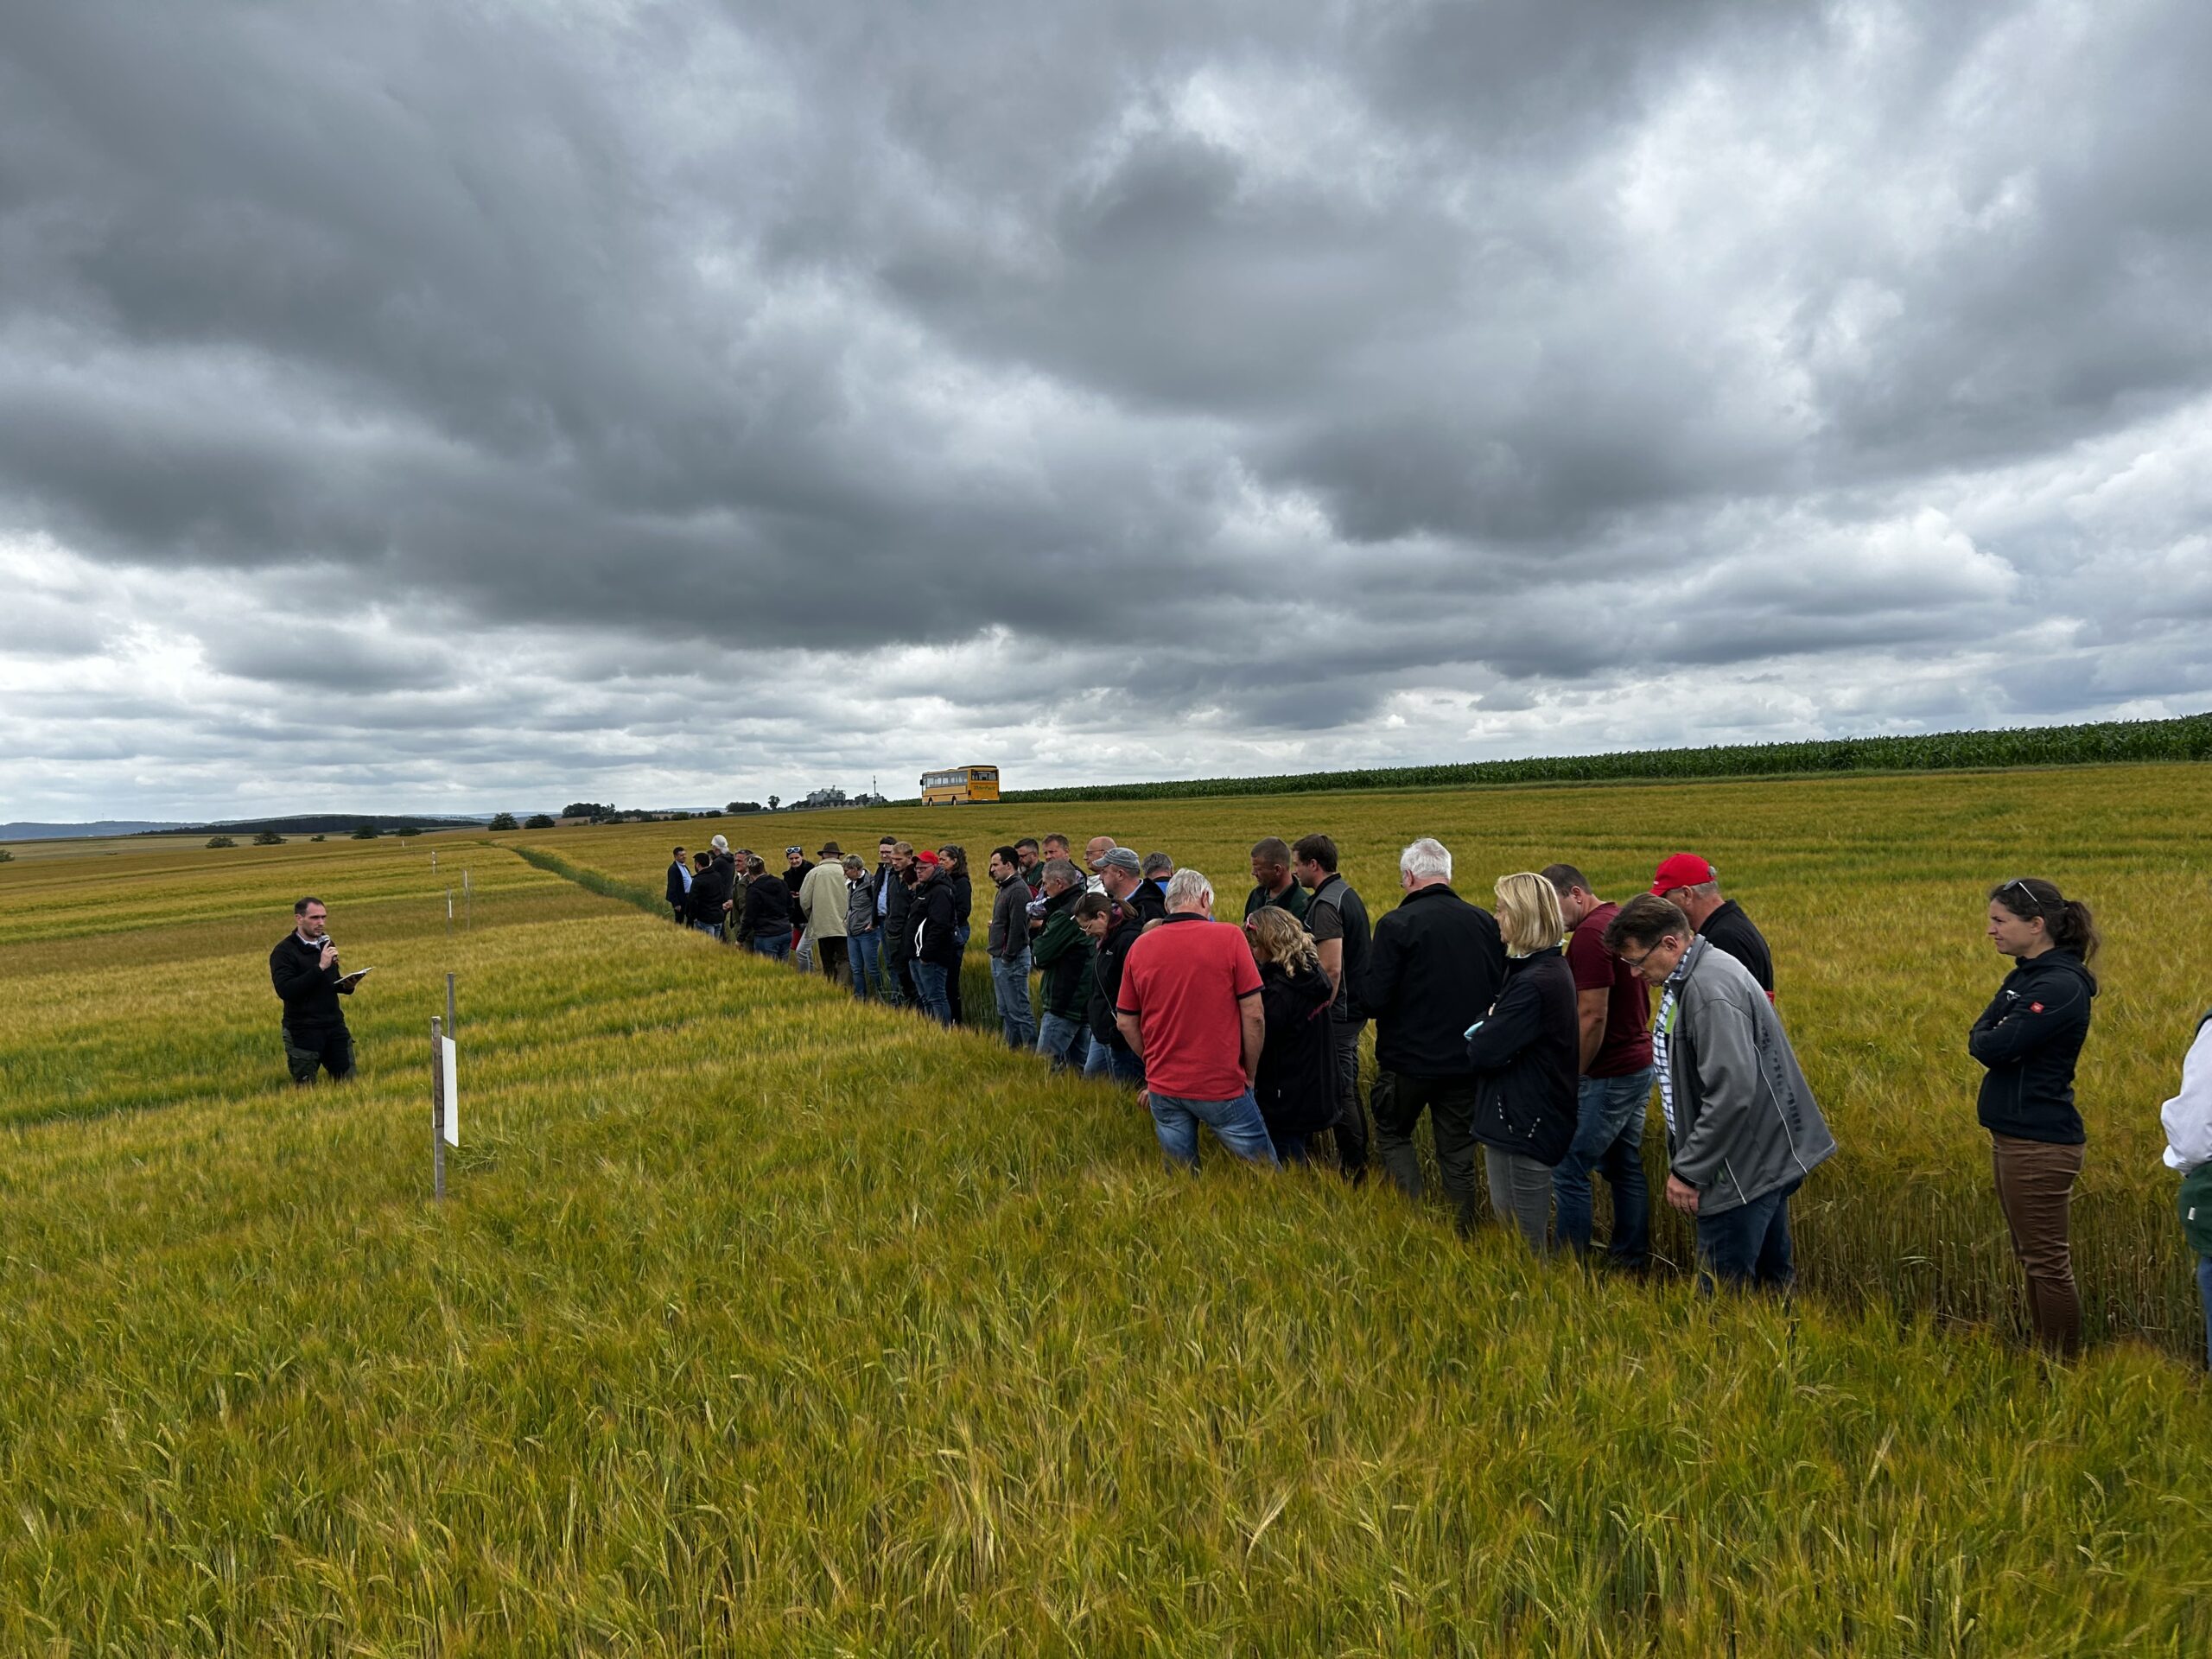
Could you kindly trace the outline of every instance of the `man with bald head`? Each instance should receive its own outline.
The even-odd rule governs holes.
[[[1110,836],[1099,836],[1090,838],[1084,848],[1084,866],[1087,873],[1086,890],[1096,893],[1107,891],[1102,879],[1102,861],[1107,853],[1116,850],[1117,844]]]

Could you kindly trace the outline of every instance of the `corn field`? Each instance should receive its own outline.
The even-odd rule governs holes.
[[[1070,789],[1002,791],[1003,801],[1185,799],[1302,792],[1656,779],[1805,777],[1856,772],[1923,772],[2212,760],[2212,713],[2166,720],[2096,722],[2068,726],[1667,749],[1283,775],[1105,785]]]

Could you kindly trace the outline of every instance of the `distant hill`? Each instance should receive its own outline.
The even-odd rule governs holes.
[[[74,823],[65,823],[19,821],[0,824],[0,841],[32,841],[99,837],[175,832],[186,827],[177,823],[149,821],[104,821]]]
[[[482,828],[490,817],[463,817],[400,815],[321,813],[164,827],[184,834],[257,833],[271,830],[283,835],[347,834],[367,824],[382,831],[410,827],[423,830]]]

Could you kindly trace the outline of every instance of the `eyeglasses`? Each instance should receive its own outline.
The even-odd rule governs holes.
[[[2025,878],[2016,878],[2010,880],[1999,889],[2000,895],[2017,888],[2026,897],[2031,906],[2040,903]]]

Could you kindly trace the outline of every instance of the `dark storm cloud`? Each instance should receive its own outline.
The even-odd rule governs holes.
[[[1770,686],[1814,687],[1787,718],[1812,729],[1932,718],[2014,653],[2042,661],[1977,693],[1990,716],[2144,708],[2205,694],[2205,499],[2189,436],[2212,391],[2212,202],[2201,182],[2212,12],[2177,3],[1761,6],[1737,3],[1258,4],[355,8],[16,7],[0,29],[0,552],[15,538],[26,600],[0,624],[0,648],[76,663],[88,746],[151,762],[293,752],[294,727],[247,716],[258,686],[339,725],[359,774],[442,728],[453,760],[505,740],[575,774],[693,744],[693,773],[880,753],[839,732],[857,703],[926,722],[894,756],[980,741],[1071,778],[1091,766],[1030,735],[1038,717],[1137,767],[1233,769],[1242,735],[1300,741],[1311,757],[1501,743],[1651,739],[1604,725],[1731,675],[1715,722],[1771,719]]]

